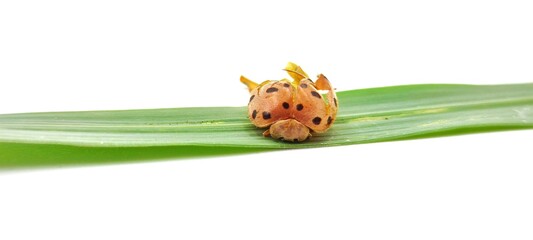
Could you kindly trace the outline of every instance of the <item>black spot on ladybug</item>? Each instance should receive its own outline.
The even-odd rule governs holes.
[[[312,96],[316,97],[320,99],[321,99],[321,95],[317,92],[315,91],[311,91]]]
[[[330,115],[327,120],[327,125],[330,125],[331,124],[333,119],[332,119]]]
[[[285,102],[284,101],[282,105],[284,109],[289,109],[290,105],[289,107],[289,103]]]
[[[304,108],[302,104],[297,104],[296,109],[299,111],[303,110],[303,108]]]
[[[278,88],[272,87],[269,88],[265,91],[268,93],[277,92],[278,90]]]
[[[268,112],[263,112],[262,115],[263,119],[265,119],[266,120],[271,118],[271,114]]]
[[[252,118],[255,119],[257,115],[257,110],[254,110],[252,114]]]
[[[336,107],[338,106],[337,101],[336,97],[335,99],[334,97],[334,103]]]
[[[249,103],[254,99],[255,95],[252,95],[249,100]]]
[[[289,88],[290,86],[290,84],[286,83],[283,84],[284,87]]]
[[[303,88],[307,88],[309,86],[307,84],[303,83],[299,85],[301,86],[299,87]]]
[[[322,119],[320,117],[316,117],[312,119],[312,121],[315,125],[319,125],[320,124]]]

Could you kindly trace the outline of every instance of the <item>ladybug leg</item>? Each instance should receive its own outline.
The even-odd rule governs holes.
[[[267,130],[263,132],[263,136],[265,137],[269,137],[270,135],[270,131],[268,128]]]
[[[246,85],[250,92],[256,88],[256,87],[260,85],[259,84],[255,82],[254,82],[247,78],[243,76],[241,76],[240,79],[241,82]]]

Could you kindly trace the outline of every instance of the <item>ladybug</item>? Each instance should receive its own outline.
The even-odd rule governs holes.
[[[293,80],[284,79],[277,81],[268,80],[259,84],[252,81],[241,75],[240,81],[248,87],[250,94],[248,106],[248,117],[254,125],[260,128],[270,127],[262,135],[266,137],[270,136],[275,139],[290,142],[301,142],[310,138],[312,132],[321,133],[326,132],[332,125],[335,121],[339,103],[335,93],[329,81],[323,74],[319,74],[316,81],[314,83],[303,70],[296,64],[289,62],[285,69]],[[318,90],[328,91],[324,97]]]

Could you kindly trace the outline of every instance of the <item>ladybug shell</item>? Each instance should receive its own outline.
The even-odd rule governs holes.
[[[325,132],[332,124],[336,118],[337,106],[337,100],[335,94],[326,78],[322,75],[318,76],[324,78],[321,82],[326,84],[326,86],[321,86],[321,90],[327,87],[328,91],[326,99],[319,93],[314,83],[309,79],[302,79],[297,86],[287,80],[273,81],[265,81],[251,91],[250,101],[248,107],[248,115],[253,124],[258,127],[267,127],[280,120],[289,119],[294,119],[316,132]]]

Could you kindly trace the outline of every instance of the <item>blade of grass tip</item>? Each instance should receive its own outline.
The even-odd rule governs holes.
[[[198,147],[230,148],[237,149],[249,148],[253,151],[261,149],[280,149],[330,146],[396,140],[424,136],[437,136],[462,130],[491,131],[533,127],[533,82],[524,84],[498,85],[487,86],[434,84],[397,86],[347,91],[338,93],[340,107],[336,122],[330,131],[324,134],[316,135],[308,142],[297,144],[277,142],[261,136],[263,130],[255,128],[247,119],[245,107],[221,107],[100,111],[10,114],[0,115],[0,145],[5,147],[0,152],[0,166],[16,157],[15,150],[10,151],[4,146],[11,144],[20,144],[18,153],[25,153],[24,149],[30,149],[34,152],[42,145],[66,145],[78,147],[76,151],[81,152],[85,149],[108,148],[117,148],[124,152],[134,148],[145,149],[152,147],[176,147],[176,151],[183,153],[193,146]],[[200,153],[190,150],[192,156]],[[145,155],[160,158],[154,154]],[[11,149],[17,149],[11,145]]]

